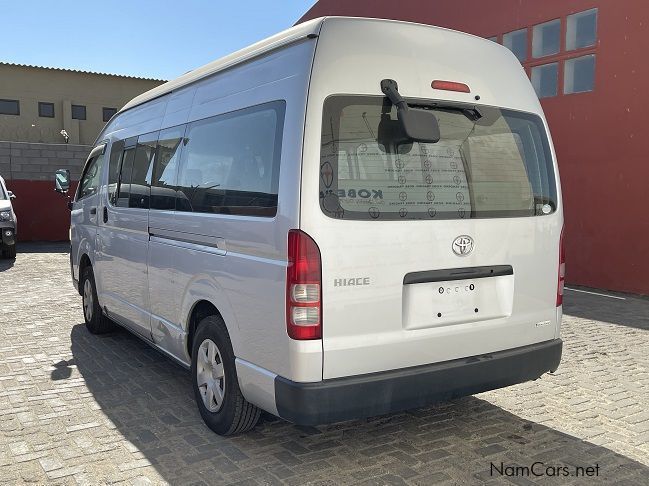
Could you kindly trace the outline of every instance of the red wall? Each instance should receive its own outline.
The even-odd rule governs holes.
[[[69,237],[70,212],[67,207],[67,198],[54,191],[54,181],[49,181],[6,180],[8,189],[14,192],[16,198],[12,203],[18,219],[18,241],[67,241]],[[73,183],[70,194],[73,194],[77,183]]]
[[[649,295],[649,219],[644,198],[649,190],[649,159],[645,141],[649,102],[646,97],[649,86],[649,2],[645,0],[488,0],[401,0],[397,2],[385,0],[320,0],[300,21],[326,15],[347,15],[399,19],[442,26],[486,37],[490,37],[562,17],[564,33],[566,15],[598,7],[598,45],[583,52],[596,54],[596,76],[594,92],[558,96],[542,100],[557,152],[563,189],[566,222],[567,278],[569,283]],[[575,56],[565,53],[524,64],[526,68],[553,60],[560,60]],[[563,73],[560,68],[560,91]]]

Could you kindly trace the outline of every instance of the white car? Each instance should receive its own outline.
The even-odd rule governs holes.
[[[116,322],[189,369],[199,410],[208,427],[223,435],[253,428],[262,409],[297,424],[319,424],[398,411],[538,378],[559,366],[562,348],[560,333],[564,271],[562,243],[563,214],[556,158],[540,103],[521,65],[509,49],[472,35],[418,24],[371,19],[329,17],[304,23],[159,86],[129,102],[104,128],[84,168],[71,211],[72,275],[82,298],[86,325],[92,333],[108,332]],[[69,183],[66,171],[59,171],[56,184],[63,192]]]
[[[17,197],[11,191],[7,190],[6,183],[0,175],[0,249],[1,255],[5,258],[16,259],[17,227],[17,218],[12,205],[12,200]]]

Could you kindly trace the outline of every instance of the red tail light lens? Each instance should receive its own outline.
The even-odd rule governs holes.
[[[565,274],[566,260],[565,256],[564,233],[564,229],[562,228],[560,239],[559,256],[558,281],[557,293],[556,306],[561,306],[563,302],[563,298],[565,281]]]
[[[299,230],[290,230],[288,234],[288,255],[286,301],[286,318],[288,335],[293,339],[300,340],[320,339],[322,335],[321,282],[321,258],[319,248],[310,236]]]
[[[431,87],[434,89],[459,92],[470,93],[470,89],[468,85],[462,83],[450,81],[439,80],[435,80],[431,83]]]

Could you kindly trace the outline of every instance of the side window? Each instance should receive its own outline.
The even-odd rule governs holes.
[[[131,178],[133,170],[133,164],[135,156],[135,147],[129,147],[122,152],[121,157],[121,165],[116,201],[116,206],[121,207],[129,207],[129,202],[131,191]]]
[[[176,203],[176,209],[180,211],[272,217],[276,215],[281,145],[285,107],[285,101],[277,101],[202,120],[189,124],[186,131],[177,184],[178,188]]]
[[[120,163],[122,159],[122,155],[124,148],[124,141],[113,141],[110,152],[108,183],[108,199],[110,204],[114,206],[117,202],[118,187],[120,171]]]
[[[175,194],[177,183],[177,178],[181,152],[184,138],[185,126],[180,126],[161,131],[158,142],[151,184],[151,209],[168,210],[173,210],[176,208],[175,199]]]
[[[88,161],[86,168],[80,181],[76,199],[79,200],[97,193],[99,189],[101,174],[103,166],[104,156],[103,154],[99,154]]]
[[[130,189],[129,207],[149,209],[150,187],[152,176],[152,169],[158,136],[158,132],[139,136],[133,162]]]

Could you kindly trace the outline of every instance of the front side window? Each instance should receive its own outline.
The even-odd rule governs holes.
[[[530,216],[550,214],[556,209],[557,202],[552,160],[543,122],[535,115],[490,107],[479,107],[477,111],[458,105],[435,108],[433,102],[423,102],[422,107],[434,110],[440,126],[441,138],[438,143],[413,143],[396,127],[396,109],[380,96],[331,96],[324,103],[320,172],[320,205],[325,214],[334,218],[364,220],[462,219]]]
[[[80,181],[77,196],[77,200],[79,200],[97,193],[100,185],[101,174],[104,158],[104,154],[99,154],[88,161],[86,168]]]
[[[177,185],[176,209],[180,211],[272,217],[276,214],[284,114],[285,102],[277,101],[198,121],[188,125],[185,135]]]
[[[0,200],[4,200],[8,199],[7,195],[6,194],[2,183],[0,181]]]

